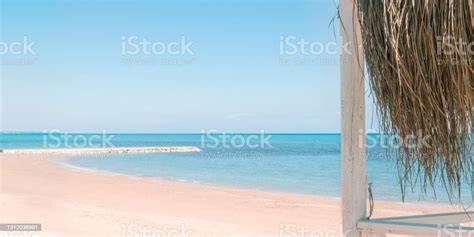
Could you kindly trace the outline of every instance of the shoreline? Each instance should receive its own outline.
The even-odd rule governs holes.
[[[89,168],[72,165],[66,162],[56,161],[50,161],[55,164],[63,166],[67,168],[87,172],[109,175],[110,176],[123,176],[134,179],[149,179],[159,181],[165,181],[174,182],[195,184],[215,187],[218,188],[229,188],[243,190],[253,190],[257,191],[278,193],[285,194],[291,194],[313,196],[328,198],[333,198],[340,199],[340,195],[328,195],[305,192],[299,192],[284,190],[277,190],[264,187],[250,187],[240,186],[237,184],[232,184],[216,183],[204,182],[196,180],[179,179],[164,177],[143,175],[138,173],[134,174],[116,172],[112,171]],[[420,204],[421,202],[426,205],[432,205],[451,206],[457,208],[462,208],[462,203],[453,202],[451,204],[445,201],[435,200],[418,200],[418,202],[411,200],[403,202],[401,200],[401,195],[395,199],[379,198],[377,200],[381,201],[397,203],[401,205],[408,204]],[[202,152],[201,148],[194,147],[182,147],[184,151],[169,151],[172,152]],[[58,156],[50,160],[77,158],[73,156]],[[85,155],[101,154],[103,153],[82,153]],[[188,148],[194,148],[197,150],[191,151],[187,151]],[[135,152],[135,154],[146,153],[148,152]],[[62,153],[50,153],[53,154],[62,155]],[[19,154],[31,154],[29,153],[16,153]],[[159,153],[167,153],[165,152],[156,152]],[[38,153],[30,153],[34,155]],[[132,155],[134,152],[130,152]]]
[[[319,194],[303,193],[294,192],[288,191],[274,190],[262,188],[249,188],[236,185],[232,185],[211,183],[202,182],[194,180],[185,180],[168,178],[164,177],[150,176],[146,176],[138,174],[129,174],[110,171],[104,170],[100,170],[76,166],[63,162],[58,162],[53,160],[63,158],[67,159],[69,157],[55,157],[48,160],[55,165],[63,166],[68,169],[80,171],[100,174],[110,176],[122,176],[131,179],[148,179],[152,181],[159,182],[172,182],[188,184],[193,184],[206,186],[218,188],[226,188],[240,190],[251,190],[261,192],[269,192],[279,194],[300,195],[312,197],[331,198],[340,200],[342,198],[339,196],[335,196]],[[463,206],[455,204],[451,205],[447,203],[439,202],[426,201],[421,205],[430,205],[451,206],[455,208],[461,208]],[[383,199],[376,199],[384,202],[389,202],[398,204],[403,205],[420,205],[420,203],[412,202],[405,202],[393,200]]]
[[[172,230],[181,228],[184,223],[192,232],[191,236],[248,236],[281,236],[281,231],[287,231],[282,227],[300,226],[307,229],[325,231],[340,230],[340,198],[236,188],[167,180],[113,173],[112,175],[99,171],[88,171],[53,162],[57,155],[49,154],[0,154],[0,164],[2,169],[0,187],[0,202],[2,209],[0,216],[0,223],[42,223],[42,230],[38,236],[133,236],[124,226],[145,226],[154,230]],[[454,211],[461,209],[444,205],[432,204],[405,204],[383,201],[375,201],[374,217],[395,216]]]

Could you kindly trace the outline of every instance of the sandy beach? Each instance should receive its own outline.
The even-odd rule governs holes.
[[[325,197],[211,186],[189,183],[175,182],[88,171],[65,166],[51,162],[55,156],[51,154],[0,154],[1,173],[0,192],[1,211],[0,216],[0,223],[42,223],[42,230],[29,236],[154,236],[165,236],[226,236],[309,236],[296,231],[302,228],[319,233],[332,233],[326,236],[340,236],[340,199]],[[404,204],[380,201],[375,203],[375,217],[431,213],[460,210],[448,206]],[[140,229],[150,231],[147,235],[138,233]]]

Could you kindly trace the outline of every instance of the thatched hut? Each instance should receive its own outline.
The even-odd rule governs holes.
[[[377,107],[383,132],[401,137],[424,141],[424,143],[405,143],[395,149],[401,192],[405,193],[407,187],[421,187],[422,192],[435,187],[435,183],[439,182],[443,184],[448,195],[453,198],[461,198],[461,185],[472,182],[471,132],[473,128],[474,82],[472,62],[473,20],[473,0],[426,0],[416,1],[394,0],[340,0],[340,8],[342,44],[353,43],[350,49],[353,54],[345,55],[341,62],[342,131],[342,166],[343,178],[342,183],[343,231],[350,237],[363,234],[382,235],[389,233],[425,235],[438,235],[438,224],[459,224],[467,220],[472,221],[471,216],[465,213],[438,214],[414,217],[403,217],[372,220],[367,220],[366,198],[365,149],[364,144],[360,144],[360,131],[364,131],[364,100],[365,96],[364,81],[367,77]],[[474,229],[465,229],[474,233]]]

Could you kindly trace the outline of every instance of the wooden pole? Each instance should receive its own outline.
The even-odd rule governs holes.
[[[365,102],[363,64],[364,66],[363,50],[360,46],[362,43],[360,26],[356,12],[356,4],[355,0],[340,0],[340,14],[341,24],[340,28],[341,38],[340,44],[343,46],[349,43],[348,52],[343,51],[341,55],[340,77],[341,79],[341,123],[341,148],[342,170],[342,236],[349,237],[360,237],[363,235],[357,229],[357,222],[366,218],[366,176],[365,143]]]
[[[474,85],[472,79],[471,82],[471,121],[474,121]],[[471,16],[471,32],[473,32],[474,30],[474,10],[473,6],[474,4],[474,0],[470,0],[469,3],[470,10]],[[474,160],[472,160],[471,163],[472,168],[471,173],[471,195],[474,196]],[[473,133],[474,135],[474,126],[472,126],[471,129],[471,133]],[[473,72],[471,75],[471,78],[473,78],[474,74]],[[468,59],[470,59],[469,56]]]
[[[474,0],[471,0],[470,3],[471,21],[471,32],[474,32]],[[471,100],[473,106],[474,104],[474,85],[471,85]],[[472,109],[473,113],[472,116],[474,117],[474,106]],[[471,131],[474,132],[474,127],[473,128],[472,126]],[[473,119],[474,121],[474,118],[471,119]],[[472,80],[471,81],[472,83]]]

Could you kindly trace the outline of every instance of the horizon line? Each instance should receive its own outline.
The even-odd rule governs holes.
[[[107,134],[116,135],[192,135],[215,134],[224,134],[222,133],[229,134],[259,134],[262,132],[227,132],[223,132],[205,133],[198,133],[178,132],[174,133],[166,132],[162,133],[158,132],[107,132]],[[270,132],[264,134],[277,135],[341,135],[341,132]],[[39,132],[17,132],[13,131],[5,132],[0,131],[0,134],[35,134],[40,135],[45,134],[49,134],[51,133]],[[54,132],[50,134],[101,134],[104,132]],[[381,132],[371,132],[365,134],[381,134]]]

